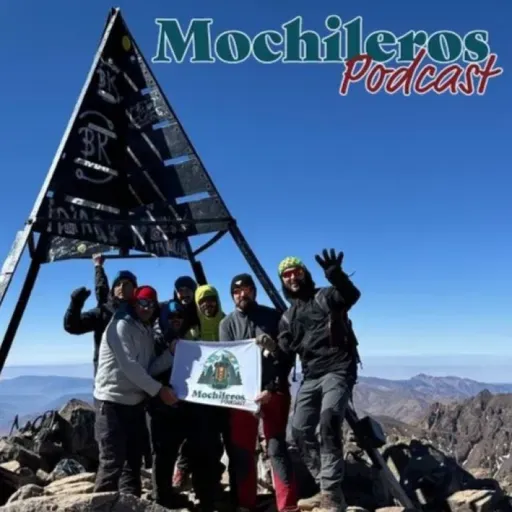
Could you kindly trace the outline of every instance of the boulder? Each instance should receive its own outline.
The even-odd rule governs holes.
[[[511,510],[509,498],[505,497],[500,493],[492,490],[463,490],[455,493],[448,498],[449,510],[453,512],[503,512]]]
[[[112,493],[81,494],[61,495],[56,495],[33,497],[23,500],[18,500],[3,507],[3,512],[84,512],[93,510],[96,512],[168,512],[168,509],[162,507],[148,501],[131,496],[112,492]]]
[[[43,487],[33,484],[28,484],[23,486],[14,493],[9,499],[7,503],[9,504],[15,502],[45,495],[45,490]]]
[[[34,472],[44,465],[44,461],[40,455],[32,451],[12,440],[4,439],[0,439],[0,461],[11,463],[14,461],[18,462],[21,467],[28,467]]]
[[[98,462],[98,447],[94,435],[95,411],[93,407],[86,402],[76,399],[72,399],[63,406],[59,411],[59,416],[64,420],[62,432],[64,446],[68,455],[75,460],[84,466],[86,471],[92,471],[96,470]]]

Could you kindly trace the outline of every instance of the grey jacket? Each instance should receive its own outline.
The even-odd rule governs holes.
[[[165,350],[159,357],[155,357],[155,342],[152,327],[145,325],[126,311],[117,311],[105,329],[101,342],[99,352],[98,370],[95,378],[94,397],[99,400],[113,402],[126,405],[135,405],[141,403],[149,396],[155,397],[163,385],[152,377],[171,368],[173,357],[169,350]]]
[[[248,340],[264,333],[277,340],[278,328],[279,322],[281,315],[276,309],[255,303],[247,312],[243,312],[237,309],[225,317],[221,322],[219,328],[219,341],[229,341]],[[262,353],[262,389],[269,391],[285,391],[289,389],[288,380],[288,375],[291,368],[281,364],[279,360],[271,356]]]

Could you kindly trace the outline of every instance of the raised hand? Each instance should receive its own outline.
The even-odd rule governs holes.
[[[315,255],[315,259],[320,266],[326,271],[329,269],[337,268],[341,269],[342,264],[344,255],[344,253],[340,252],[336,255],[334,248],[329,251],[325,248],[322,252],[323,259],[320,255]]]
[[[91,294],[91,290],[90,290],[85,287],[81,287],[81,288],[76,289],[72,292],[71,297],[72,300],[77,302],[84,303]]]
[[[102,253],[96,253],[92,255],[92,259],[95,266],[101,266],[104,264],[105,258]]]

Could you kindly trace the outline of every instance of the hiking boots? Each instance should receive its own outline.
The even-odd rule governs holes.
[[[320,507],[322,500],[322,493],[318,493],[308,498],[302,499],[298,501],[298,506],[300,510],[306,511],[310,511],[316,508]]]
[[[184,471],[177,469],[174,474],[173,478],[173,482],[172,484],[175,489],[179,492],[184,492],[190,490],[191,486],[191,481],[190,474]]]
[[[189,500],[187,496],[180,494],[173,494],[169,496],[164,501],[158,504],[166,508],[171,509],[186,509],[190,507],[193,503]]]
[[[298,505],[299,509],[303,511],[311,511],[316,508],[320,508],[325,512],[346,512],[347,506],[344,497],[338,498],[331,494],[332,493],[320,492],[309,498],[299,500]]]
[[[321,493],[321,502],[320,507],[323,511],[328,512],[345,512],[347,509],[347,505],[343,495],[339,497],[329,493]]]

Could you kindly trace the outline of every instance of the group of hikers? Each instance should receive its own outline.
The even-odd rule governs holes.
[[[174,282],[174,297],[161,303],[154,287],[139,284],[135,275],[129,271],[118,272],[109,288],[102,255],[94,255],[96,308],[82,311],[91,291],[84,287],[74,290],[64,318],[64,330],[72,334],[94,333],[94,364],[95,436],[100,450],[94,492],[115,491],[141,496],[141,469],[144,459],[152,468],[153,499],[166,508],[181,508],[188,501],[183,492],[191,484],[201,511],[212,512],[226,504],[221,480],[226,468],[221,460],[225,452],[228,460],[229,488],[228,505],[239,512],[252,511],[257,507],[257,443],[260,419],[270,464],[278,512],[292,512],[320,507],[330,512],[338,512],[347,509],[342,490],[343,471],[342,424],[357,376],[358,357],[357,342],[348,313],[361,295],[342,268],[343,254],[330,249],[315,257],[330,285],[318,288],[305,264],[297,257],[286,257],[277,268],[284,295],[291,305],[284,313],[257,303],[257,287],[251,275],[243,273],[232,278],[230,289],[235,308],[226,316],[215,286],[199,285],[190,276],[181,276]],[[258,415],[238,409],[194,403],[178,399],[170,384],[174,352],[179,340],[234,341],[252,340],[261,348],[262,366],[261,392],[255,400],[261,405]],[[297,356],[301,359],[302,379],[296,398],[291,423],[292,434],[304,464],[316,482],[317,492],[301,500],[286,440],[291,403],[289,376]]]

